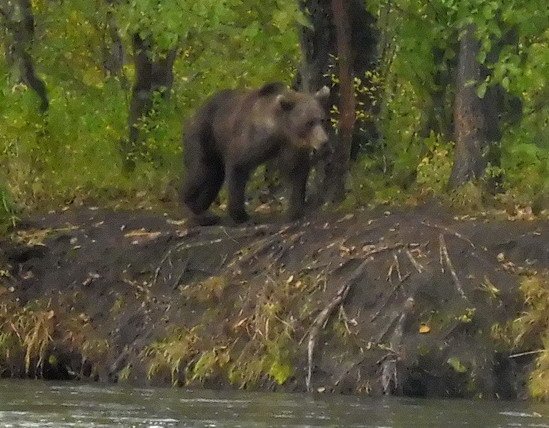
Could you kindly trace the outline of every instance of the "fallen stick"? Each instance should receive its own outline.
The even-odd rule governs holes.
[[[390,293],[384,301],[378,310],[375,314],[371,316],[370,320],[371,322],[375,320],[381,313],[385,308],[391,300],[394,295],[399,288],[402,289],[402,283],[406,281],[411,275],[411,273],[406,273],[399,282],[395,285]]]
[[[536,354],[547,352],[549,352],[545,349],[540,349],[538,350],[529,351],[513,354],[508,356],[510,357],[507,357],[511,359],[513,358],[517,358],[523,356],[531,355]]]
[[[387,278],[386,277],[387,282],[392,282],[392,275],[394,271],[396,271],[399,281],[402,281],[402,276],[400,270],[400,266],[398,258],[396,252],[393,252],[393,260],[394,260],[390,267],[388,271]]]
[[[348,264],[359,259],[367,258],[368,260],[372,260],[370,257],[384,252],[410,246],[407,244],[401,243],[397,243],[392,245],[387,245],[380,247],[371,246],[362,254],[358,257],[347,258],[343,263],[329,272],[329,274],[333,274],[338,270],[342,268]]]
[[[408,244],[400,243],[396,243],[396,244],[384,246],[382,247],[377,247],[367,250],[363,256],[367,257],[384,252],[384,251],[388,251],[408,246]]]
[[[422,224],[423,224],[429,227],[444,231],[444,232],[452,235],[463,241],[467,242],[471,247],[476,248],[476,247],[471,240],[467,237],[445,226],[440,225],[436,224],[433,224],[423,219]]]
[[[444,257],[445,262],[450,272],[457,290],[463,299],[467,300],[467,297],[464,291],[461,283],[449,256],[446,244],[444,238],[443,234],[440,234],[439,237],[441,257]]]
[[[180,273],[173,284],[172,289],[174,289],[174,290],[178,287],[179,283],[183,276],[187,271],[187,270],[189,263],[189,258],[186,258],[183,264],[183,266]]]
[[[414,257],[408,249],[406,249],[406,252],[405,252],[408,258],[414,267],[418,272],[418,273],[422,273],[425,269]]]
[[[228,267],[232,267],[236,265],[243,265],[255,258],[260,254],[267,250],[271,247],[280,239],[283,234],[291,229],[293,225],[289,225],[284,227],[277,232],[262,239],[255,243],[255,249],[253,244],[251,247],[254,249],[250,249],[248,254],[242,257],[231,262]]]
[[[386,361],[389,356],[393,356],[395,361],[399,359],[399,353],[395,350],[401,341],[403,334],[405,321],[407,317],[411,312],[415,303],[414,298],[408,297],[404,304],[403,312],[394,315],[392,320],[387,324],[388,326],[384,332],[379,337],[376,341],[368,343],[370,345],[374,345],[388,352],[383,357],[376,362],[376,365],[380,365]],[[352,369],[362,363],[367,357],[364,356],[357,360],[339,376],[333,386],[337,386]],[[395,387],[398,386],[397,372],[394,373],[394,376],[384,379],[384,371],[386,368],[384,364],[382,367],[382,383],[384,391],[387,391],[390,384],[387,380],[393,380]],[[382,345],[382,341],[384,337],[394,325],[395,327],[391,337],[389,347]],[[408,276],[402,279],[404,281]]]

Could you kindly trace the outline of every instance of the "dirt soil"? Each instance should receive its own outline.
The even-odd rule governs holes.
[[[319,213],[297,223],[266,223],[243,227],[218,226],[186,228],[185,223],[150,211],[114,211],[88,207],[29,218],[0,244],[0,332],[19,343],[19,352],[5,352],[0,335],[0,373],[5,376],[38,376],[57,379],[89,379],[121,382],[278,390],[464,397],[474,396],[511,398],[523,395],[530,356],[508,358],[515,350],[497,335],[498,328],[519,315],[523,305],[517,286],[523,276],[549,269],[549,221],[507,221],[456,216],[433,202],[416,208],[365,210],[347,214]]]

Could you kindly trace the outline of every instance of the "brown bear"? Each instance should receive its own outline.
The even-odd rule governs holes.
[[[228,211],[234,222],[241,223],[249,218],[245,208],[245,188],[249,177],[255,168],[276,157],[283,166],[281,172],[287,177],[291,188],[288,214],[291,221],[303,215],[307,179],[310,168],[310,155],[312,151],[319,150],[328,142],[328,136],[324,128],[325,110],[321,102],[329,97],[329,89],[325,87],[313,95],[292,90],[282,83],[271,83],[255,90],[225,90],[211,97],[186,124],[183,145],[186,174],[181,192],[181,198],[199,224],[211,224],[220,219],[207,212],[226,179],[228,188]]]

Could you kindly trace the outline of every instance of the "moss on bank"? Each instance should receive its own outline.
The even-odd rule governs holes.
[[[529,387],[530,393],[534,398],[549,400],[549,272],[545,271],[524,278],[521,282],[520,288],[525,300],[525,312],[512,323],[513,340],[520,353],[531,353],[536,356],[535,367],[529,377]]]

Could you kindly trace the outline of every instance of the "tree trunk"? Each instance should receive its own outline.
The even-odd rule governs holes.
[[[433,55],[435,59],[436,71],[433,77],[433,89],[429,97],[429,104],[425,111],[426,118],[420,134],[423,138],[427,138],[432,132],[442,135],[445,140],[452,140],[452,112],[447,106],[446,100],[454,82],[452,76],[455,72],[457,62],[453,59],[447,59],[444,65],[444,51],[439,49],[435,49]]]
[[[500,166],[501,162],[501,152],[499,143],[501,139],[504,125],[515,125],[522,119],[522,102],[521,98],[508,92],[501,84],[489,85],[482,100],[482,104],[485,124],[484,134],[488,143],[488,147],[486,160],[493,166]],[[499,61],[500,54],[505,47],[515,49],[518,54],[518,33],[515,28],[511,28],[498,39],[492,41],[492,50],[488,53],[485,63],[481,68],[481,80],[483,80],[491,74],[491,66],[495,64]],[[503,180],[503,174],[487,176],[486,184],[487,190],[493,194],[504,191],[502,184]]]
[[[330,77],[327,75],[331,61],[331,55],[335,54],[336,50],[335,41],[335,30],[331,11],[330,0],[301,0],[300,7],[303,12],[308,15],[313,28],[306,27],[302,27],[300,33],[300,44],[302,52],[302,60],[295,84],[296,89],[308,92],[315,92],[325,85],[331,86]]]
[[[365,113],[360,119],[356,118],[351,149],[351,160],[356,160],[361,150],[370,151],[378,146],[379,140],[379,132],[376,125],[376,119],[380,112],[379,104],[374,103],[374,98],[377,97],[376,88],[372,86],[371,74],[378,66],[378,30],[376,26],[376,19],[366,9],[364,0],[350,0],[348,5],[351,30],[351,53],[353,74],[361,80],[364,87],[369,88],[369,91],[360,91],[356,95],[357,111],[361,110]]]
[[[521,99],[507,92],[501,84],[489,85],[482,100],[485,122],[485,134],[489,142],[496,142],[500,140],[502,136],[502,128],[503,124],[516,124],[522,117],[522,103]],[[498,39],[492,40],[492,50],[488,53],[485,63],[481,68],[481,81],[491,74],[491,66],[495,65],[499,60],[500,55],[504,48],[512,47],[518,54],[518,33],[515,28],[511,28]]]
[[[329,177],[328,194],[329,200],[336,202],[342,200],[345,195],[345,184],[349,166],[355,118],[355,101],[353,83],[353,75],[351,59],[351,33],[349,7],[346,0],[332,0],[332,9],[336,32],[338,60],[338,72],[340,92],[339,109],[340,114],[339,127],[339,140],[334,149],[333,162],[330,163],[331,173],[326,175]]]
[[[120,36],[118,26],[112,9],[115,4],[115,0],[106,0],[108,7],[105,18],[105,36],[102,47],[103,65],[104,69],[108,75],[117,76],[121,76],[124,63],[124,49],[122,40]]]
[[[133,57],[135,68],[135,77],[130,104],[128,122],[128,139],[122,141],[122,147],[125,170],[132,171],[135,167],[135,161],[139,158],[144,158],[148,152],[140,140],[139,121],[148,116],[151,110],[153,101],[153,95],[155,91],[160,91],[163,97],[167,97],[173,83],[173,66],[176,56],[176,48],[171,49],[168,53],[153,60],[153,53],[150,41],[142,39],[136,32],[132,38],[133,52]]]
[[[47,112],[49,105],[49,101],[46,86],[44,82],[36,73],[33,59],[31,55],[32,46],[34,41],[34,18],[32,7],[31,0],[18,0],[11,9],[5,8],[0,8],[0,12],[11,35],[12,40],[7,53],[9,56],[8,61],[17,67],[19,74],[19,79],[33,90],[38,96],[40,100],[40,112]]]
[[[434,92],[430,95],[431,103],[421,135],[426,138],[432,131],[441,135],[447,140],[451,139],[452,127],[457,140],[457,115],[458,97],[454,106],[454,117],[452,121],[452,112],[447,108],[446,97],[452,89],[452,83],[456,84],[458,96],[466,84],[468,87],[471,81],[481,82],[490,76],[491,65],[497,63],[502,49],[507,46],[517,46],[518,38],[516,29],[509,29],[501,38],[492,40],[492,49],[487,55],[484,65],[476,63],[476,54],[478,50],[478,44],[473,40],[462,40],[461,48],[467,50],[464,43],[469,45],[476,53],[472,56],[464,51],[455,59],[448,59],[442,68],[442,62],[444,56],[442,51],[435,51],[434,55],[438,70],[434,77]],[[482,174],[487,161],[494,165],[500,165],[500,153],[498,143],[501,139],[503,123],[513,124],[520,120],[522,113],[522,104],[519,98],[510,94],[499,84],[489,86],[483,98],[476,100],[475,85],[467,88],[472,99],[474,109],[480,109],[481,113],[477,118],[478,124],[477,134],[481,141],[481,152],[483,156],[477,170]],[[468,179],[457,180],[458,175],[474,178],[478,177],[477,173],[466,173],[463,166],[456,166],[456,180],[464,183]],[[500,177],[493,177],[487,183],[490,191],[495,192],[499,191]],[[452,82],[451,76],[456,74],[456,68],[460,69],[461,77],[456,82]],[[461,147],[459,153],[468,156],[471,152]],[[469,67],[469,77],[463,74],[472,63],[474,70]],[[458,185],[449,184],[450,189]],[[476,171],[475,166],[468,171]],[[457,42],[454,49],[460,48]],[[466,61],[465,55],[469,55]]]
[[[300,41],[302,52],[302,63],[295,82],[295,88],[313,93],[325,85],[332,88],[328,106],[339,105],[340,94],[339,85],[333,83],[330,74],[334,65],[334,58],[338,56],[336,29],[331,0],[300,0],[300,8],[310,19],[313,28],[301,27]],[[361,78],[367,87],[369,83],[367,72],[373,70],[377,64],[377,34],[374,17],[366,11],[363,0],[347,0],[345,5],[348,19],[347,30],[350,35],[350,51],[348,60],[354,75]],[[353,129],[350,157],[355,159],[361,148],[378,139],[378,134],[374,121],[377,112],[368,93],[358,94],[358,102],[366,112],[365,119],[356,124]],[[329,153],[321,153],[313,162],[316,166],[315,170],[313,199],[319,204],[326,199],[327,191],[331,187],[335,164],[340,161]],[[329,129],[331,145],[335,146],[336,136],[332,129]]]
[[[302,50],[302,63],[294,87],[307,92],[315,92],[323,86],[333,87],[329,105],[338,104],[337,84],[333,84],[330,74],[331,69],[334,65],[334,57],[338,56],[336,37],[336,29],[332,9],[331,0],[302,0],[300,4],[301,10],[309,16],[313,28],[301,27],[300,42]],[[377,66],[377,49],[378,35],[375,26],[375,19],[365,8],[363,0],[349,0],[346,5],[348,9],[351,42],[350,59],[354,76],[360,78],[366,87],[371,87],[370,77],[366,74]],[[357,100],[365,113],[364,118],[357,122],[354,131],[351,158],[355,160],[361,147],[378,140],[378,132],[373,119],[378,113],[377,108],[373,106],[371,93],[363,92],[357,95]]]
[[[486,166],[486,152],[487,144],[484,130],[485,124],[484,111],[481,100],[476,93],[476,88],[481,76],[481,67],[477,60],[477,56],[479,52],[479,43],[475,36],[475,28],[472,24],[465,28],[460,44],[456,88],[456,96],[454,106],[454,124],[455,152],[454,163],[449,182],[449,188],[453,189],[460,186],[473,179],[478,178],[482,175]]]

